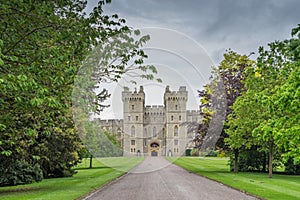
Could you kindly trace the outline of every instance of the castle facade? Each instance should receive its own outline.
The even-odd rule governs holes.
[[[199,111],[187,111],[188,92],[184,86],[181,86],[178,91],[171,91],[168,85],[166,88],[163,97],[164,105],[145,105],[145,95],[143,86],[140,86],[139,92],[136,90],[132,92],[126,87],[122,93],[123,111],[123,119],[119,120],[100,120],[101,126],[115,134],[120,143],[123,148],[123,156],[179,156],[184,155],[186,149],[189,148],[189,145],[195,133],[188,131],[188,123],[199,122],[200,118]]]

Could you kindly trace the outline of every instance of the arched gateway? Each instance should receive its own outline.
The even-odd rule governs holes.
[[[158,156],[158,154],[160,147],[158,143],[157,142],[153,142],[150,144],[150,148],[151,156]]]

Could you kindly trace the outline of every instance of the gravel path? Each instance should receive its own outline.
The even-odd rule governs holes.
[[[175,165],[171,164],[162,157],[147,157],[142,163],[132,170],[126,175],[115,181],[101,188],[84,199],[89,200],[160,200],[185,200],[242,200],[254,200],[255,198],[211,180],[202,177],[189,172]]]

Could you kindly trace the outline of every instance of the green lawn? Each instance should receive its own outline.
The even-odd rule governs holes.
[[[232,187],[256,196],[261,197],[264,199],[277,200],[295,200],[300,199],[300,176],[292,176],[276,174],[273,175],[273,178],[268,178],[268,174],[258,173],[240,173],[236,174],[229,171],[228,160],[227,158],[215,158],[184,157],[180,158],[166,158],[175,164],[180,166],[188,170],[214,180],[216,180]]]
[[[0,187],[0,199],[3,200],[28,200],[28,199],[32,200],[36,199],[43,200],[51,199],[60,200],[72,200],[80,197],[98,188],[106,183],[111,181],[122,175],[127,171],[139,163],[144,159],[141,158],[115,158],[104,161],[104,163],[109,165],[106,166],[98,160],[94,159],[93,163],[95,168],[91,169],[86,169],[89,165],[89,161],[85,160],[79,165],[75,168],[78,173],[73,176],[74,177],[64,178],[46,179],[41,182],[32,184],[15,186],[7,187]]]

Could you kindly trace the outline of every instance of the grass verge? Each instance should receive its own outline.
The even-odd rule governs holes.
[[[268,178],[268,174],[260,173],[248,173],[241,172],[237,174],[229,172],[228,162],[228,158],[205,158],[193,157],[171,158],[166,159],[187,170],[195,173],[209,178],[217,181],[229,186],[253,195],[260,197],[264,199],[277,200],[295,200],[300,199],[300,176],[295,176],[278,174],[274,174],[272,179]]]
[[[119,177],[138,164],[144,159],[140,158],[115,158],[105,162],[106,166],[98,160],[94,159],[93,162],[94,169],[87,169],[88,165],[88,160],[85,160],[79,165],[75,168],[78,173],[71,177],[66,178],[62,178],[44,179],[42,182],[25,185],[14,186],[4,187],[0,187],[0,199],[3,200],[38,200],[71,200],[76,199],[83,196],[109,182]]]

